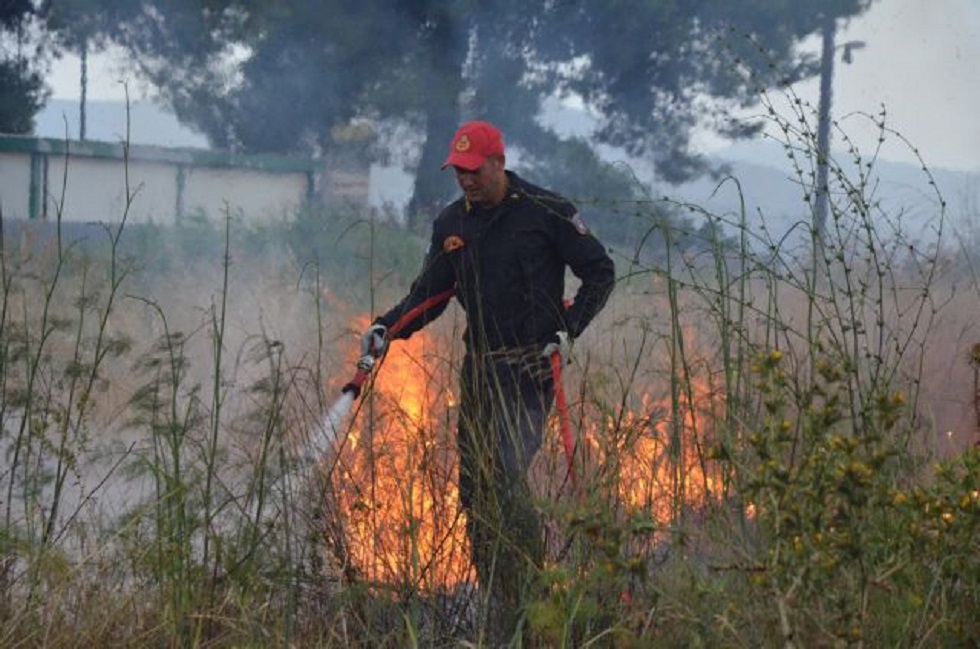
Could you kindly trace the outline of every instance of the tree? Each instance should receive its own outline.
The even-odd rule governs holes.
[[[690,136],[696,127],[706,125],[724,134],[736,137],[750,135],[754,131],[726,120],[731,108],[755,105],[763,88],[794,82],[818,73],[818,62],[813,55],[800,53],[797,45],[809,35],[819,32],[829,18],[849,18],[866,10],[873,0],[823,0],[818,3],[765,0],[647,0],[643,2],[615,2],[602,11],[596,11],[593,4],[582,0],[560,2],[536,42],[541,45],[536,54],[553,70],[557,92],[578,95],[602,119],[595,139],[624,149],[634,155],[652,158],[662,178],[671,182],[683,181],[705,170],[703,162],[690,152]],[[706,98],[714,100],[714,105],[703,103]]]
[[[515,0],[358,0],[143,0],[132,3],[127,16],[118,16],[112,37],[129,49],[143,72],[182,119],[200,128],[214,144],[251,151],[323,151],[332,147],[331,131],[359,118],[379,126],[396,123],[411,126],[421,144],[410,217],[427,213],[453,191],[450,178],[438,171],[451,133],[462,119],[479,116],[500,123],[511,144],[531,151],[548,143],[548,129],[537,120],[545,97],[576,95],[601,119],[594,139],[653,161],[661,178],[674,183],[705,171],[705,165],[690,150],[690,134],[704,125],[734,137],[752,133],[723,119],[731,107],[753,104],[761,89],[816,74],[816,59],[799,51],[800,40],[822,28],[826,16],[845,19],[864,11],[873,0],[823,0],[817,4],[782,0],[611,0],[601,6],[585,0],[528,3]],[[108,5],[126,4],[120,0],[91,0]]]
[[[86,136],[88,79],[87,74],[89,52],[102,50],[109,40],[108,29],[120,19],[119,6],[108,3],[95,3],[90,0],[60,0],[49,4],[46,16],[46,31],[54,37],[53,46],[58,56],[65,51],[77,53],[80,60],[80,75],[79,84],[80,90],[79,139],[84,140]]]
[[[43,75],[46,60],[43,47],[32,37],[33,29],[44,9],[30,0],[4,0],[0,5],[0,132],[22,134],[33,132],[35,115],[41,110],[47,97]]]

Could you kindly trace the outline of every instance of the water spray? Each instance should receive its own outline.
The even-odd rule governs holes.
[[[308,442],[308,454],[313,458],[321,458],[327,455],[334,447],[344,422],[352,407],[358,393],[354,391],[343,391],[341,395],[332,405],[324,416]]]

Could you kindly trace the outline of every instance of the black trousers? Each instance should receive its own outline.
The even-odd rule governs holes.
[[[467,530],[481,590],[490,594],[503,617],[499,621],[506,626],[516,623],[525,595],[544,559],[541,518],[532,500],[528,482],[528,470],[542,443],[543,433],[554,396],[554,388],[549,361],[540,357],[541,348],[529,349],[480,355],[469,352],[464,359],[461,375],[458,444],[460,463],[459,483],[461,503],[468,516]]]

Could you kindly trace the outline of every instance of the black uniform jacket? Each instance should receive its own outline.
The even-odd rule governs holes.
[[[445,311],[446,300],[420,310],[418,306],[451,289],[467,314],[467,330],[464,336],[468,349],[477,352],[542,344],[551,340],[557,331],[565,331],[573,338],[579,335],[605,303],[613,287],[615,276],[614,264],[600,242],[586,229],[573,204],[560,196],[529,183],[508,171],[509,187],[503,203],[489,210],[470,205],[463,197],[448,205],[434,221],[431,243],[421,273],[413,283],[410,292],[398,305],[376,320],[389,328],[400,322],[394,338],[406,338]],[[582,282],[568,309],[563,303],[566,265]],[[412,314],[410,323],[398,321],[406,314]]]

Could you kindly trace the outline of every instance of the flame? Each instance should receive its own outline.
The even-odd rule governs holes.
[[[596,457],[595,462],[618,469],[614,475],[616,494],[628,511],[648,513],[656,522],[666,525],[676,518],[682,508],[699,506],[715,496],[719,487],[720,475],[716,467],[705,460],[703,438],[705,434],[693,403],[706,402],[713,391],[705,379],[693,379],[690,392],[657,398],[650,391],[641,395],[639,411],[625,411],[617,422],[607,417],[602,426],[596,425],[586,429],[585,440]],[[671,403],[676,399],[678,405],[671,409]]]
[[[416,333],[411,339],[391,345],[382,365],[376,370],[374,385],[362,398],[358,418],[338,456],[333,485],[344,521],[345,546],[350,560],[362,579],[373,583],[404,584],[416,590],[450,586],[474,579],[456,481],[457,467],[452,427],[440,422],[455,399],[447,387],[451,373],[426,351],[432,344],[426,332]]]
[[[365,582],[428,590],[477,581],[470,560],[465,517],[459,502],[453,415],[458,400],[449,387],[456,379],[454,370],[436,350],[448,348],[426,330],[391,346],[381,367],[376,370],[374,386],[362,396],[355,421],[337,455],[333,481],[348,560]],[[588,400],[567,395],[577,413],[571,418],[578,440],[577,465],[590,486],[599,485],[604,497],[614,498],[626,514],[646,516],[658,524],[669,525],[684,508],[696,507],[718,496],[721,472],[704,457],[711,424],[724,407],[724,398],[707,377],[687,377],[690,388],[674,395],[658,395],[652,387],[633,387],[634,407],[623,407],[617,415],[595,413],[583,406]],[[558,418],[555,413],[546,432],[545,446],[534,469],[534,480],[564,489],[568,466],[561,444]]]

